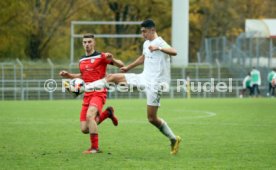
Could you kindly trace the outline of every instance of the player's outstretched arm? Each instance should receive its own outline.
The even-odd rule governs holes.
[[[161,48],[161,47],[151,45],[150,47],[149,45],[149,49],[151,52],[159,50],[162,52],[163,52],[171,56],[176,56],[177,54],[177,53],[176,49],[171,47],[168,45],[167,44],[168,47]]]
[[[133,68],[135,68],[135,67],[144,63],[144,58],[145,60],[144,55],[142,55],[140,56],[133,62],[127,66],[123,67],[119,70],[121,70],[121,72],[126,72]]]
[[[63,70],[59,72],[59,75],[63,77],[64,78],[72,79],[75,78],[81,78],[81,74],[80,73],[74,74],[75,73],[70,73],[64,70]]]
[[[176,56],[177,54],[177,52],[175,48],[170,47],[168,48],[163,48],[159,50],[171,56]]]
[[[119,68],[124,67],[124,64],[121,60],[113,58],[112,61],[113,65],[117,66]]]
[[[113,64],[119,68],[124,67],[124,64],[121,60],[117,59],[113,59]]]
[[[117,66],[119,68],[124,67],[124,63],[120,60],[115,58],[114,57],[111,53],[105,53],[105,54],[107,58],[108,59],[112,61],[113,65]]]

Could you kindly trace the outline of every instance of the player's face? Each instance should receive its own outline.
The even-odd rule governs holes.
[[[141,30],[142,35],[146,40],[150,40],[153,39],[154,35],[154,29],[152,28],[148,28],[142,27]]]
[[[90,38],[83,38],[83,46],[86,52],[88,52],[88,53],[94,50],[95,43],[94,39]]]

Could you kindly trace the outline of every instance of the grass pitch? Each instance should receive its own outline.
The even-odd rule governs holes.
[[[183,138],[180,148],[180,152],[175,156],[169,155],[169,141],[154,127],[147,122],[145,100],[109,100],[106,106],[111,105],[115,107],[116,114],[119,118],[119,127],[114,127],[109,119],[102,123],[99,128],[100,148],[105,152],[101,154],[83,155],[82,151],[89,147],[89,137],[80,132],[79,123],[79,115],[81,100],[59,101],[0,101],[0,169],[129,169],[205,169],[276,169],[276,103],[275,99],[258,99],[176,99],[161,99],[162,104],[158,114],[165,119],[176,134]]]

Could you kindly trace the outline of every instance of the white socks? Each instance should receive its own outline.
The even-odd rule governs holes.
[[[162,124],[159,128],[160,131],[171,140],[175,140],[176,138],[175,134],[174,134],[170,128],[165,121],[161,119],[162,123]]]
[[[85,85],[85,91],[88,92],[104,88],[108,87],[108,84],[105,78],[98,80],[91,83]]]

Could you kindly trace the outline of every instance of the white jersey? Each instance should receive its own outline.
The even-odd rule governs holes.
[[[142,75],[147,83],[162,83],[164,82],[169,84],[170,80],[170,56],[162,51],[158,50],[152,52],[149,50],[149,46],[151,45],[163,48],[166,48],[171,47],[160,37],[158,37],[151,41],[147,40],[144,42],[143,47],[143,54],[145,58],[144,63],[144,69],[142,73]]]

